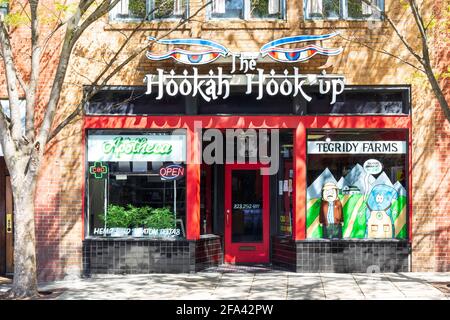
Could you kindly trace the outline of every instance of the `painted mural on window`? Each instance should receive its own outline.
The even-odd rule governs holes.
[[[398,140],[391,141],[385,140],[366,140],[368,135],[352,135],[353,141],[335,141],[339,139],[347,138],[348,134],[323,135],[319,134],[312,134],[308,140],[308,164],[307,211],[307,238],[347,239],[351,238],[364,239],[406,239],[408,234],[407,223],[407,191],[405,171],[406,155],[406,142]],[[379,145],[378,153],[370,150]],[[371,134],[375,138],[380,138],[380,133]],[[353,145],[353,153],[350,146],[345,148],[346,144]],[[316,147],[320,144],[321,148]]]

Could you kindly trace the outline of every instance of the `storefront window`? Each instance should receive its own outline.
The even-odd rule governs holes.
[[[377,20],[381,19],[381,16],[384,9],[384,0],[368,0],[367,2],[360,0],[304,0],[304,4],[307,18],[310,19],[368,19]],[[369,1],[375,8],[368,4]]]
[[[280,14],[282,11],[282,1],[280,0],[251,0],[251,17],[256,18],[281,18]]]
[[[406,166],[407,160],[407,131],[341,131],[331,130],[329,131],[309,131],[307,149],[307,238],[332,238],[385,239],[406,239],[408,234],[407,223],[407,197],[408,183]]]
[[[398,86],[386,86],[374,89],[374,88],[358,86],[348,86],[344,92],[338,96],[335,103],[331,104],[330,97],[318,94],[318,89],[308,92],[313,99],[306,103],[306,112],[311,115],[322,114],[334,114],[338,115],[353,114],[358,114],[403,115],[408,115],[410,112],[410,88]]]
[[[156,100],[157,92],[147,95],[142,87],[118,87],[113,88],[107,88],[96,93],[85,105],[85,111],[87,115],[162,115],[166,114],[175,115],[180,115],[185,114],[185,107],[186,103],[184,97],[180,95],[172,97],[168,96],[160,100]]]
[[[213,0],[211,8],[211,16],[215,18],[243,18],[244,0]]]
[[[212,18],[245,19],[279,19],[283,18],[284,6],[284,2],[281,0],[213,0],[210,9]]]
[[[0,4],[0,18],[3,19],[4,19],[4,17],[8,14],[9,10],[9,1],[2,1]]]
[[[278,217],[278,235],[285,236],[292,236],[293,206],[294,182],[293,153],[293,134],[292,130],[280,130],[280,167],[277,176],[277,202],[276,200]]]
[[[184,132],[139,132],[89,131],[88,136],[87,147],[88,161],[87,165],[89,236],[99,236],[122,237],[128,236],[139,237],[185,237],[186,211],[186,184],[185,180],[186,140]]]
[[[175,19],[185,17],[187,16],[187,1],[183,0],[150,0],[152,1],[144,0],[122,0],[110,11],[111,18],[114,20],[143,20]]]

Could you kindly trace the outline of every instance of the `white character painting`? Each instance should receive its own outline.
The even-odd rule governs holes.
[[[398,195],[397,191],[393,188],[387,185],[376,185],[371,190],[367,201],[366,220],[366,238],[394,238],[395,234],[393,219],[391,208],[393,202],[397,199]]]

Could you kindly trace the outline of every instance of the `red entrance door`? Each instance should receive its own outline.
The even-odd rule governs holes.
[[[225,166],[225,263],[269,263],[269,176],[261,174],[262,165],[258,164],[234,164]]]

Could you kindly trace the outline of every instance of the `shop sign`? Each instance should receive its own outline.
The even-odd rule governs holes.
[[[185,175],[185,168],[181,165],[176,164],[172,164],[160,168],[159,173],[162,180],[170,180],[170,181],[174,180],[178,180],[184,177]]]
[[[323,141],[308,141],[307,148],[308,154],[405,154],[407,149],[405,141],[329,141],[331,142]]]
[[[147,86],[146,94],[152,94],[154,85],[157,89],[157,100],[163,99],[165,95],[172,96],[180,95],[187,96],[200,96],[207,102],[220,98],[225,99],[229,97],[231,84],[241,84],[247,87],[245,94],[257,94],[257,101],[267,95],[272,96],[279,95],[295,97],[299,95],[309,102],[313,98],[307,94],[305,87],[314,85],[319,87],[319,93],[323,95],[327,94],[331,96],[330,104],[335,104],[337,96],[343,92],[345,86],[344,77],[340,75],[327,75],[325,71],[320,74],[301,74],[296,66],[290,71],[286,69],[281,73],[277,73],[273,68],[269,73],[265,73],[263,69],[257,67],[257,59],[267,57],[275,61],[285,63],[295,63],[308,60],[317,54],[327,56],[339,55],[343,50],[342,48],[325,48],[317,45],[311,44],[298,48],[284,48],[283,45],[290,45],[297,43],[326,40],[338,35],[338,31],[330,34],[318,35],[304,35],[287,37],[271,41],[263,45],[258,52],[232,52],[222,45],[211,40],[199,39],[169,39],[157,40],[150,36],[149,40],[160,44],[176,46],[180,45],[201,47],[205,49],[198,51],[192,51],[176,48],[160,55],[150,51],[145,55],[151,60],[156,61],[171,59],[183,64],[196,66],[210,63],[221,57],[232,56],[230,74],[224,74],[220,66],[215,71],[211,69],[205,74],[199,74],[197,67],[192,67],[192,73],[185,69],[181,75],[172,70],[157,69],[157,75],[147,74],[144,79]]]
[[[89,167],[89,173],[95,177],[95,179],[103,179],[103,176],[107,174],[108,172],[108,167],[101,162],[97,161],[93,163],[95,164],[94,165]]]
[[[345,85],[343,76],[326,75],[326,71],[319,75],[315,74],[304,75],[299,73],[299,69],[294,66],[292,75],[286,69],[282,74],[278,74],[272,69],[269,74],[265,74],[263,69],[258,69],[256,74],[245,74],[246,89],[245,94],[250,95],[256,90],[257,96],[256,100],[261,100],[265,95],[272,96],[279,95],[295,97],[301,95],[308,103],[313,98],[305,92],[305,87],[315,85],[319,85],[319,93],[323,95],[327,94],[331,95],[331,99],[330,104],[334,104],[338,95],[344,91]],[[157,86],[157,90],[158,94],[155,100],[161,100],[166,95],[171,96],[175,96],[179,94],[185,96],[200,96],[207,102],[220,98],[225,99],[229,97],[231,84],[239,77],[232,75],[227,75],[223,74],[221,66],[217,68],[217,72],[210,70],[207,75],[200,75],[197,68],[193,67],[193,73],[189,74],[185,69],[182,75],[177,75],[173,69],[168,74],[162,69],[157,69],[158,75],[156,76],[149,74],[145,76],[144,81],[147,86],[146,94],[152,94],[153,90],[153,86]]]
[[[369,174],[375,175],[381,173],[383,169],[382,163],[379,161],[375,159],[370,159],[366,161],[365,161],[363,165],[363,167],[366,173]]]
[[[186,142],[186,137],[182,135],[93,135],[88,136],[88,161],[179,161],[181,162],[186,160],[186,154],[185,150]]]

